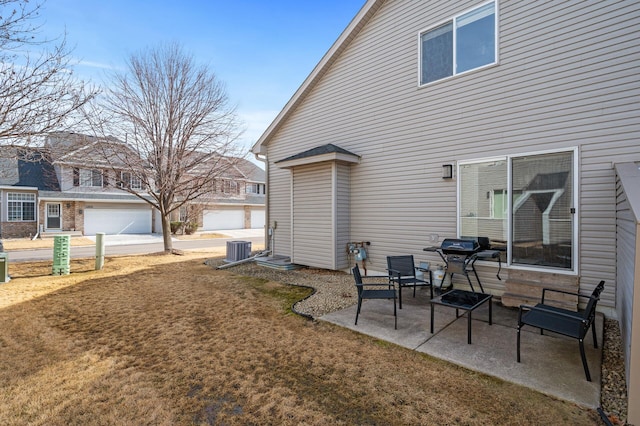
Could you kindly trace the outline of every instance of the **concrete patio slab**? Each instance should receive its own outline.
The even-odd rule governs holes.
[[[456,319],[455,309],[435,305],[434,335],[429,332],[430,318],[429,289],[419,289],[416,298],[403,294],[403,309],[398,311],[398,329],[394,331],[393,303],[387,300],[364,300],[357,326],[354,325],[356,306],[351,307],[325,315],[319,319],[414,350],[514,383],[534,389],[540,392],[590,408],[597,408],[600,404],[603,321],[602,314],[597,314],[596,325],[599,347],[595,350],[590,332],[585,344],[587,359],[593,382],[586,380],[576,340],[553,334],[540,335],[539,330],[529,327],[523,327],[521,341],[521,363],[516,363],[517,309],[507,308],[494,301],[492,306],[493,314],[493,325],[488,324],[488,305],[474,310],[472,316],[472,345],[467,345],[467,318],[465,314]]]

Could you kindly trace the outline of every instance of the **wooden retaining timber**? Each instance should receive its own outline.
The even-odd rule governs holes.
[[[542,288],[550,288],[577,293],[579,288],[579,280],[577,276],[566,275],[562,274],[515,270],[509,270],[509,276],[505,283],[505,292],[502,296],[502,304],[506,306],[517,307],[521,304],[534,305],[541,302],[542,292]],[[545,298],[545,303],[566,309],[577,311],[578,307],[578,297],[554,292],[547,292]]]

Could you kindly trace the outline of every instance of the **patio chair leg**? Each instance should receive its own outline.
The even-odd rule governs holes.
[[[593,338],[594,344],[594,348],[598,348],[596,332],[596,323],[595,318],[593,322],[591,325]]]
[[[592,382],[586,358],[584,347],[584,343],[582,339],[580,339],[579,342],[580,353],[582,360],[583,365],[587,381]]]
[[[397,329],[397,315],[396,304],[396,300],[394,296],[394,329],[398,330]]]
[[[517,361],[518,363],[521,361],[520,352],[520,331],[520,325],[518,325],[517,330]]]
[[[399,283],[398,285],[398,295],[399,305],[399,309],[402,309],[402,295],[401,290],[402,292],[402,287]]]
[[[475,290],[472,283],[470,278],[468,274],[469,273],[465,273],[466,276],[469,284],[472,291],[473,292],[475,293]]]
[[[356,317],[354,326],[355,325],[357,325],[358,317],[361,310],[362,299],[360,298],[358,298],[358,303]]]

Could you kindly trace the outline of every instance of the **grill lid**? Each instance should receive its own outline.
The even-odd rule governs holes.
[[[446,254],[463,254],[465,255],[472,254],[480,250],[480,245],[477,240],[458,239],[448,238],[443,240],[441,247],[442,252]]]

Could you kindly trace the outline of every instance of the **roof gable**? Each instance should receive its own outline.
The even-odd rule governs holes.
[[[359,162],[360,157],[353,153],[337,146],[333,144],[326,144],[300,153],[275,162],[275,163],[284,168],[316,163],[324,161],[337,161],[347,163],[355,163]]]
[[[253,182],[265,182],[266,175],[264,170],[257,165],[243,158],[239,158],[236,166],[248,181]]]
[[[361,30],[370,20],[387,0],[368,0],[362,8],[316,66],[273,121],[254,145],[251,151],[257,154],[266,154],[266,150],[262,148],[268,144],[272,135],[277,131],[290,115],[311,91],[328,70],[335,62]]]
[[[40,152],[34,152],[18,158],[18,166],[19,180],[16,186],[24,186],[35,187],[40,190],[59,191],[60,187],[53,165]]]
[[[45,154],[36,149],[29,149],[13,147],[3,147],[3,152],[0,158],[0,184],[10,186],[36,188],[40,190],[50,190],[55,191],[59,190],[59,183],[53,166]]]

